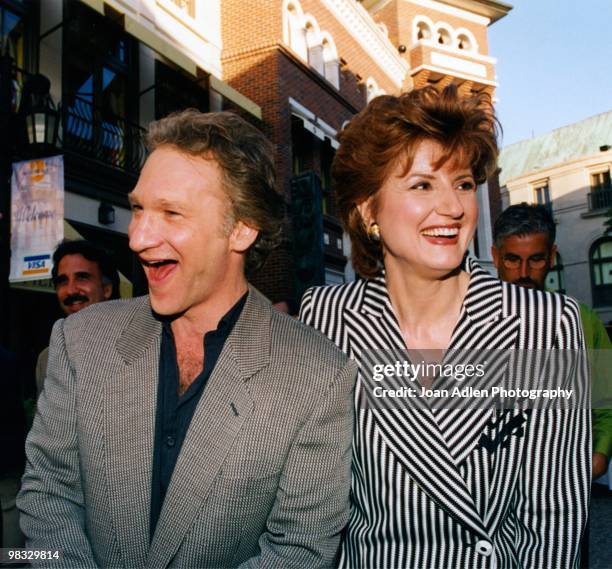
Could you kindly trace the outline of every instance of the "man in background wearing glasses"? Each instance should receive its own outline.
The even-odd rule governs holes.
[[[523,287],[544,290],[547,274],[554,265],[557,248],[555,244],[556,229],[554,220],[549,210],[545,206],[522,203],[506,208],[494,223],[492,255],[500,279]],[[606,473],[612,449],[612,410],[601,408],[601,402],[609,400],[612,395],[610,386],[611,372],[599,365],[595,365],[592,380],[592,399],[598,408],[593,410],[593,453],[592,458],[593,480]],[[612,345],[603,324],[595,312],[583,303],[579,303],[586,347],[592,355],[598,355],[593,350],[612,350]]]

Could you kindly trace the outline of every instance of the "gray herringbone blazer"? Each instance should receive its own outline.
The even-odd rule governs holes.
[[[153,317],[147,298],[98,304],[56,324],[52,333],[49,367],[34,424],[27,441],[27,466],[18,500],[22,527],[31,548],[62,549],[65,567],[233,567],[308,568],[333,566],[341,532],[347,521],[350,478],[350,450],[353,421],[352,398],[356,369],[323,335],[274,310],[262,295],[251,287],[243,312],[229,337],[199,403],[172,476],[154,538],[149,544],[149,517],[152,459],[161,327]]]

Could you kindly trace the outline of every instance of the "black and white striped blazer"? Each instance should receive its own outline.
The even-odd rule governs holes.
[[[351,517],[342,548],[341,566],[369,569],[390,568],[563,568],[577,565],[579,544],[586,519],[590,481],[590,413],[586,410],[538,410],[526,415],[522,436],[510,437],[508,442],[492,451],[479,444],[483,435],[494,437],[505,425],[495,424],[492,411],[428,409],[403,413],[360,409],[357,403],[364,382],[361,368],[356,395],[357,415],[353,448]],[[465,265],[471,277],[459,320],[451,340],[452,349],[584,349],[578,306],[572,299],[562,295],[524,289],[495,279],[470,258]],[[303,297],[300,319],[324,333],[359,364],[363,351],[385,348],[406,349],[387,292],[384,277],[341,285],[309,289]],[[587,374],[584,366],[578,373]]]

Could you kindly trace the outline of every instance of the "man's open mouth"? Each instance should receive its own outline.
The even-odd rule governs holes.
[[[162,281],[171,274],[174,269],[178,264],[177,260],[169,259],[157,259],[147,260],[140,258],[141,262],[145,270],[145,272],[150,284],[154,284]]]

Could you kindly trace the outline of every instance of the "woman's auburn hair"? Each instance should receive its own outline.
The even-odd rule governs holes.
[[[443,153],[434,167],[439,168],[450,158],[470,167],[476,182],[481,185],[496,169],[498,152],[497,135],[500,130],[489,95],[482,93],[460,98],[455,86],[451,85],[440,91],[430,86],[396,96],[379,96],[351,120],[339,136],[340,145],[332,165],[333,188],[341,220],[351,240],[352,248],[351,258],[354,269],[363,278],[372,278],[381,273],[383,258],[381,242],[370,239],[364,222],[358,210],[360,204],[373,197],[373,210],[376,210],[375,196],[399,161],[404,161],[405,174],[410,170],[418,146],[425,140],[436,142],[442,147]]]

